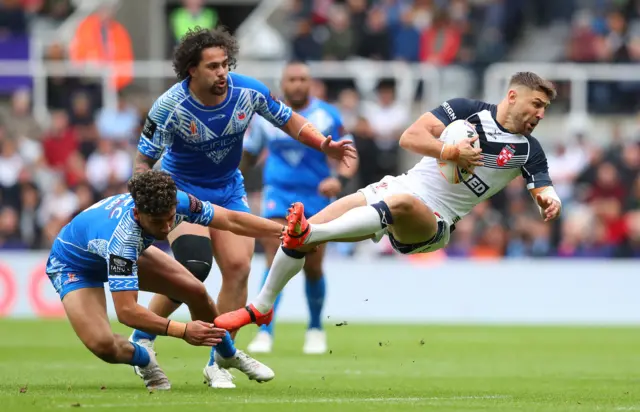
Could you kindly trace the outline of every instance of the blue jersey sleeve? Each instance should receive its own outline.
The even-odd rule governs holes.
[[[439,106],[430,112],[446,126],[456,120],[466,119],[472,115],[486,109],[490,109],[491,105],[481,101],[463,98],[454,98],[444,102]]]
[[[116,232],[108,245],[107,265],[108,271],[108,279],[109,287],[111,292],[126,291],[138,291],[138,272],[137,261],[139,253],[138,249],[140,241],[139,237],[135,236],[129,236],[123,231],[120,233]]]
[[[266,144],[266,140],[265,131],[262,123],[261,118],[254,118],[250,124],[244,137],[243,142],[243,150],[256,156],[260,154],[264,148]]]
[[[210,202],[202,201],[194,196],[178,190],[177,199],[178,197],[177,214],[178,215],[184,216],[184,220],[190,223],[206,226],[210,224],[213,219],[214,214],[214,210],[213,206]]]
[[[172,89],[157,99],[147,116],[138,145],[138,151],[144,155],[153,159],[158,160],[167,146],[170,146],[173,142],[173,134],[175,127],[175,108],[180,102],[179,97],[171,93]]]
[[[529,137],[530,147],[530,151],[529,156],[524,166],[521,167],[522,176],[525,178],[527,185],[527,189],[538,188],[548,186],[552,186],[552,181],[549,175],[548,162],[545,154],[538,140],[531,136]]]
[[[282,127],[288,122],[292,115],[292,109],[276,98],[262,82],[252,79],[251,85],[254,92],[254,109],[257,113],[276,127]]]

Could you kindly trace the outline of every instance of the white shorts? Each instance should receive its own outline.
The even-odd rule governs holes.
[[[369,185],[358,191],[365,196],[368,205],[374,204],[384,200],[385,197],[398,194],[408,194],[413,196],[430,208],[435,214],[438,227],[436,234],[430,239],[424,242],[412,244],[405,244],[398,241],[388,232],[386,228],[376,233],[373,241],[378,243],[385,234],[389,236],[393,248],[398,252],[402,254],[408,254],[427,253],[435,251],[445,247],[449,242],[452,228],[452,224],[442,216],[437,207],[419,196],[410,188],[410,183],[405,179],[406,175],[396,177],[392,176],[385,176],[381,181]]]

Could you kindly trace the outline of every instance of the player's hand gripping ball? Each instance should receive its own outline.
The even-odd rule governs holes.
[[[482,165],[480,144],[477,133],[474,126],[465,120],[456,120],[448,125],[442,133],[439,139],[446,145],[454,146],[458,149],[459,153],[457,160],[446,160],[438,159],[438,166],[443,177],[451,184],[457,184],[465,180],[473,171],[474,166]]]

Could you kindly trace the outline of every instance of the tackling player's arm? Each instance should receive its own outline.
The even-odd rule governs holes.
[[[482,166],[480,149],[473,148],[472,144],[478,137],[476,136],[470,139],[465,139],[455,146],[443,144],[441,141],[437,140],[448,125],[455,120],[466,118],[482,109],[482,102],[465,99],[457,98],[445,102],[437,108],[424,114],[405,130],[400,139],[399,143],[402,148],[425,156],[442,160],[458,162],[462,167],[477,166]]]
[[[186,216],[188,222],[221,230],[228,231],[243,236],[256,238],[267,237],[273,237],[280,238],[284,230],[283,226],[273,221],[256,216],[249,213],[232,211],[205,201],[200,200],[194,196],[178,190],[178,200],[177,213]]]
[[[356,156],[348,165],[343,162],[339,163],[335,169],[336,175],[323,180],[318,187],[318,191],[323,195],[330,198],[335,197],[342,193],[350,180],[351,180],[357,171],[359,164],[358,158]],[[341,116],[338,110],[332,106],[328,108],[334,120],[334,129],[333,133],[341,140],[351,140],[352,136],[347,132],[343,124]]]
[[[112,253],[109,257],[107,263],[109,284],[118,320],[123,324],[132,328],[158,335],[165,335],[180,338],[193,345],[213,346],[221,341],[224,331],[213,327],[213,325],[197,321],[186,324],[167,319],[156,314],[138,304],[138,288],[137,265],[134,260]]]
[[[138,144],[138,149],[134,161],[134,174],[141,173],[152,169],[155,164],[160,158],[165,148],[172,144],[173,122],[173,112],[172,108],[175,102],[166,95],[163,95],[155,102],[146,119]]]
[[[562,203],[554,188],[549,174],[546,156],[538,140],[531,136],[529,137],[530,149],[530,155],[526,163],[521,169],[522,175],[526,181],[528,189],[532,197],[536,202],[541,216],[545,222],[557,219],[560,215],[562,208]]]

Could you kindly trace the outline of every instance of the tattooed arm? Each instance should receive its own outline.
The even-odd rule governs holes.
[[[134,166],[133,171],[134,175],[147,171],[152,169],[157,160],[147,156],[138,151],[136,154],[134,161]]]

